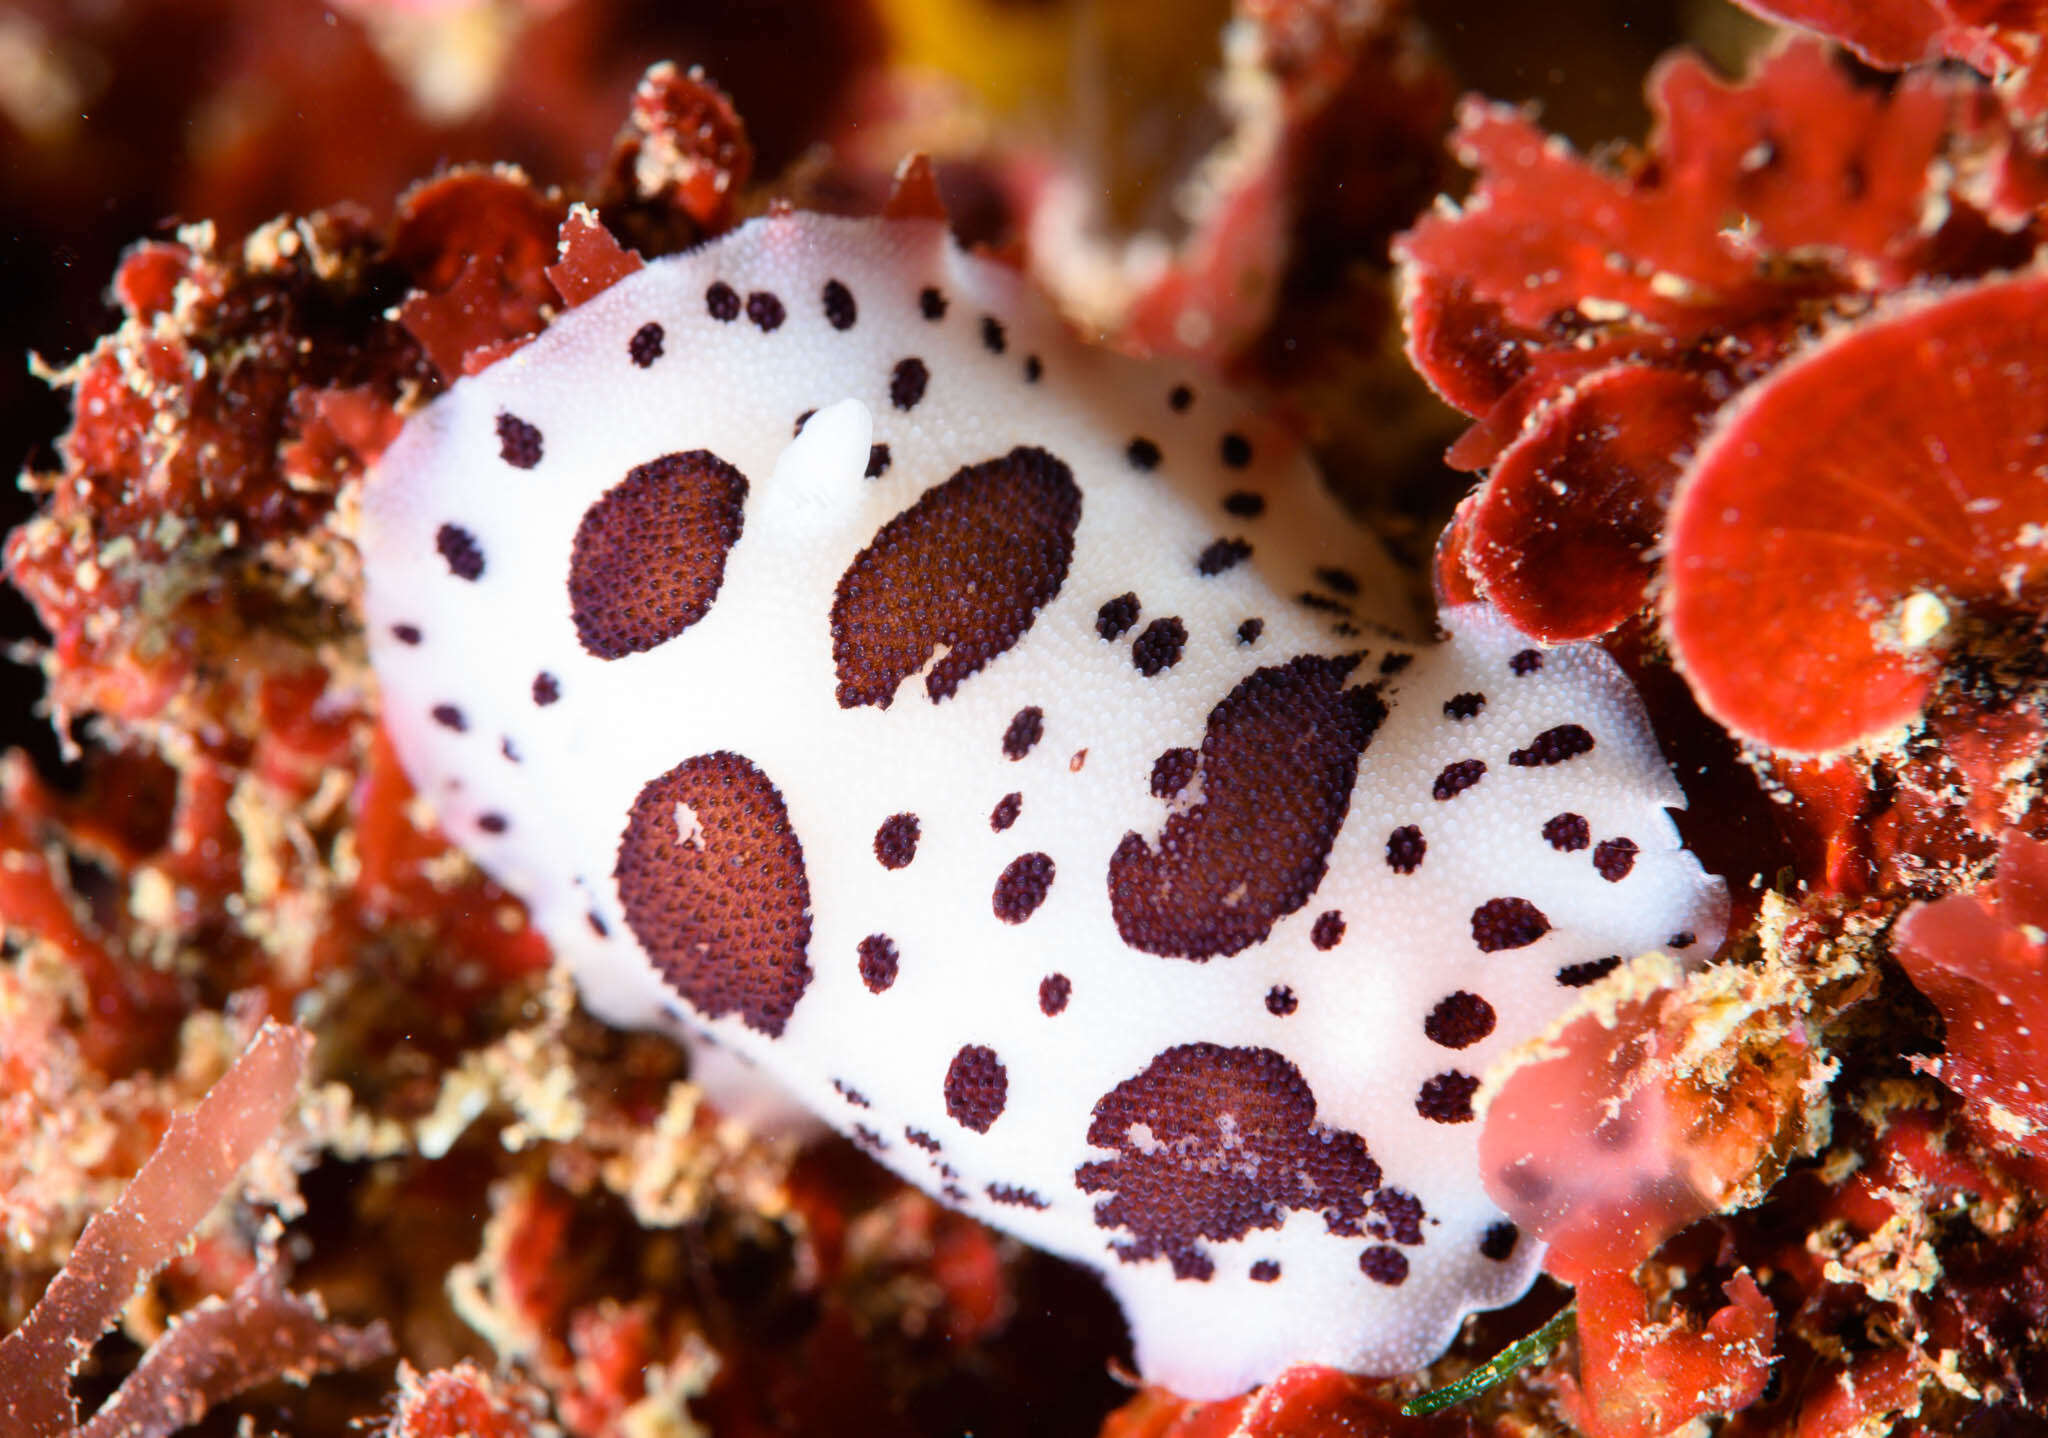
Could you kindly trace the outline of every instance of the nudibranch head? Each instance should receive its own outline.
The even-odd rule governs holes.
[[[475,858],[522,898],[602,1016],[676,1028],[738,1052],[903,1176],[1003,1230],[1102,1270],[1126,1306],[1145,1375],[1195,1397],[1233,1393],[1299,1360],[1387,1374],[1433,1359],[1467,1312],[1517,1297],[1539,1260],[1480,1184],[1471,1099],[1488,1064],[1553,1019],[1605,965],[1657,945],[1712,951],[1721,893],[1682,849],[1665,808],[1682,802],[1626,680],[1597,649],[1532,649],[1483,607],[1446,613],[1447,643],[1416,645],[1393,566],[1325,494],[1296,443],[1207,376],[1134,362],[1081,345],[1012,270],[962,254],[937,223],[777,215],[630,276],[416,415],[369,484],[363,532],[371,642],[391,734],[413,776]]]

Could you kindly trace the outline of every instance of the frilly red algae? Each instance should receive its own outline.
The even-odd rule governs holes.
[[[1894,69],[1946,59],[1962,61],[1998,83],[2018,113],[2035,118],[2048,111],[2048,74],[2041,71],[2041,28],[2048,23],[2048,8],[2034,0],[1990,4],[1982,0],[1738,0],[1744,7],[1762,16],[1811,29],[1840,42],[1874,65]]]
[[[1692,464],[1674,501],[1668,543],[1667,623],[1676,659],[1705,707],[1737,733],[1780,750],[1813,755],[1879,739],[1918,716],[1971,609],[2028,613],[2038,607],[2048,569],[2048,491],[2039,436],[2048,430],[2048,278],[2021,275],[1906,304],[1847,330],[1779,369],[1730,408]]]
[[[1946,1053],[1923,1062],[1923,1068],[1963,1096],[1990,1131],[2048,1161],[2048,1038],[2048,843],[2015,832],[2007,836],[1999,851],[1995,876],[1979,893],[1954,895],[1909,909],[1897,926],[1893,939],[1898,958],[1917,987],[1940,1009],[1947,1029]]]

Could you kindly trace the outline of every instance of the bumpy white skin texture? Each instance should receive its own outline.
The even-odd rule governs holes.
[[[633,275],[415,417],[370,484],[363,536],[373,651],[399,753],[454,835],[529,907],[599,1013],[620,1024],[680,1026],[754,1062],[907,1179],[1024,1240],[1101,1269],[1127,1309],[1144,1375],[1195,1398],[1227,1396],[1302,1361],[1388,1374],[1432,1360],[1467,1312],[1518,1297],[1541,1257],[1484,1195],[1468,1101],[1474,1075],[1561,1010],[1605,960],[1673,942],[1705,954],[1719,938],[1721,891],[1682,849],[1665,807],[1683,803],[1624,678],[1592,647],[1534,651],[1484,608],[1448,613],[1449,642],[1416,647],[1377,627],[1407,619],[1382,551],[1329,500],[1296,447],[1214,383],[1080,346],[1012,271],[962,255],[934,224],[777,216]]]

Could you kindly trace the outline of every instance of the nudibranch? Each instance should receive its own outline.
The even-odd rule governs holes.
[[[1385,1375],[1434,1359],[1467,1313],[1523,1293],[1541,1256],[1488,1199],[1480,1180],[1472,1099],[1488,1064],[1541,1029],[1620,958],[1659,947],[1710,953],[1722,925],[1722,891],[1683,849],[1667,809],[1683,802],[1625,677],[1593,647],[1533,648],[1482,606],[1444,613],[1445,641],[1419,644],[1385,552],[1327,496],[1299,444],[1206,374],[1127,359],[1081,344],[1014,270],[961,252],[938,222],[778,214],[628,276],[415,415],[367,485],[362,529],[370,644],[392,740],[453,836],[526,904],[596,1012],[617,1024],[666,1026],[736,1052],[913,1184],[1021,1239],[1101,1270],[1125,1307],[1143,1374],[1194,1398],[1230,1395],[1303,1360]]]

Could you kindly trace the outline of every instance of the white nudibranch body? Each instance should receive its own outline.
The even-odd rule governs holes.
[[[1682,848],[1666,807],[1683,804],[1627,680],[1592,646],[1536,650],[1482,606],[1445,613],[1446,642],[1419,644],[1384,552],[1328,498],[1299,446],[1206,376],[1080,345],[1014,271],[961,253],[936,223],[774,216],[626,278],[416,415],[368,484],[363,532],[371,648],[398,752],[455,837],[524,902],[601,1016],[708,1036],[760,1068],[906,1179],[1023,1240],[1098,1268],[1125,1305],[1144,1376],[1197,1399],[1235,1393],[1298,1361],[1385,1375],[1432,1360],[1467,1313],[1522,1294],[1541,1258],[1483,1192],[1470,1099],[1487,1065],[1550,1021],[1616,959],[1661,946],[1710,954],[1721,930],[1722,891]]]

